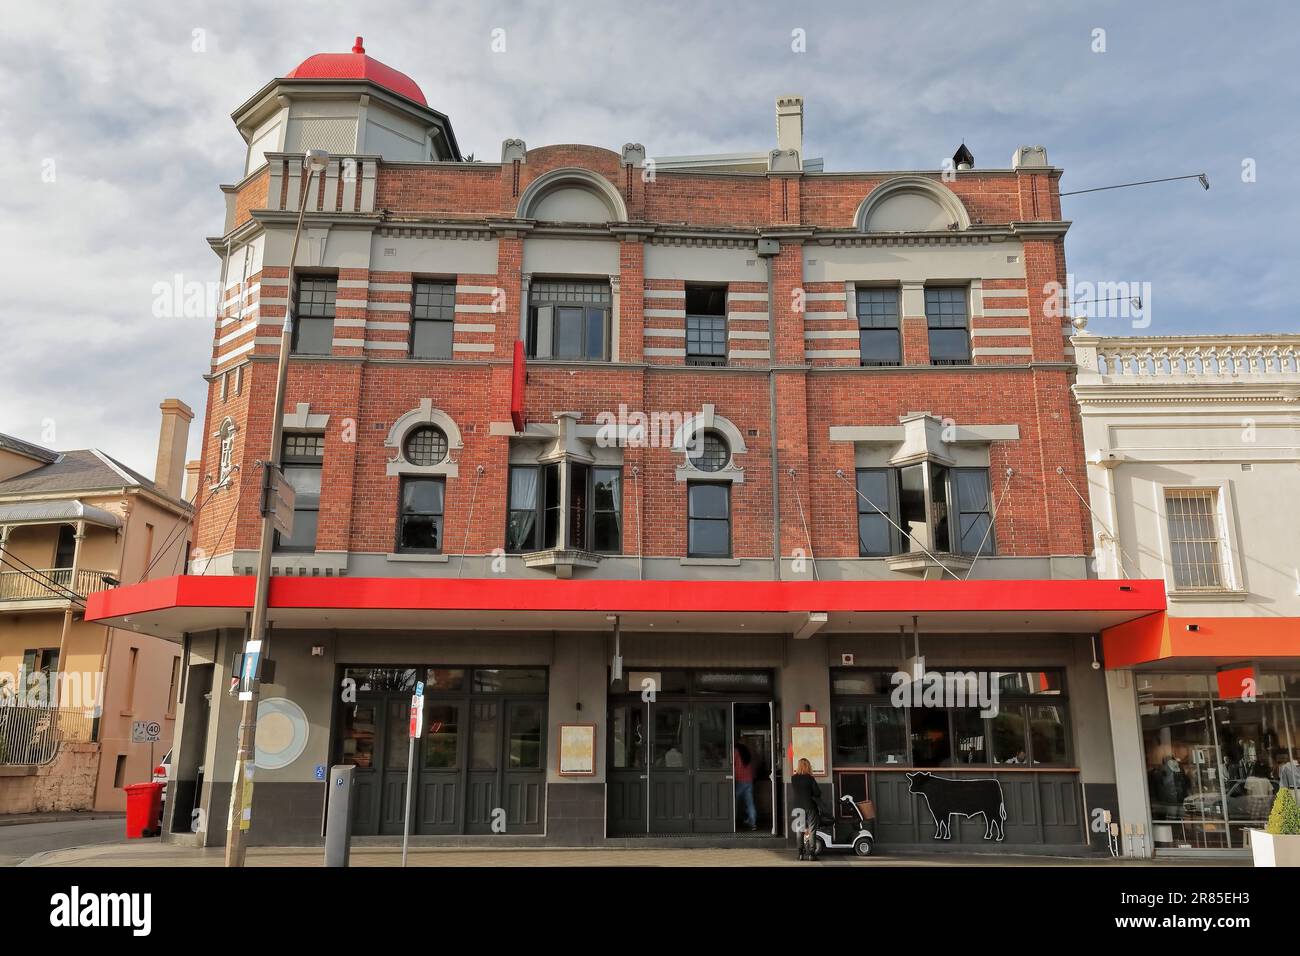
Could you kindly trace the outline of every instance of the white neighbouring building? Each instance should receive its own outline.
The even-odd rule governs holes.
[[[1122,850],[1131,855],[1247,849],[1250,828],[1264,825],[1283,765],[1300,757],[1300,416],[1300,334],[1105,338],[1080,335],[1072,339],[1079,368],[1074,391],[1081,409],[1099,578],[1165,579],[1169,609],[1109,630],[1103,638],[1117,776]]]

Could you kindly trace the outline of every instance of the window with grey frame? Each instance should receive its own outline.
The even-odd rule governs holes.
[[[509,471],[507,530],[507,553],[524,553],[557,547],[561,522],[568,520],[568,547],[598,553],[622,554],[622,468],[573,462],[543,465],[513,465]],[[563,467],[569,468],[569,492],[567,506],[561,501],[561,471]]]
[[[687,482],[688,526],[687,558],[731,558],[731,548],[730,483],[712,482]]]
[[[286,537],[276,532],[274,550],[282,552],[314,552],[316,547],[320,500],[324,442],[322,434],[291,433],[284,435],[281,462],[285,481],[295,490],[292,533]]]
[[[526,352],[529,358],[541,359],[607,361],[610,357],[610,330],[612,295],[608,282],[573,280],[533,280],[529,292],[529,319],[525,337]]]
[[[901,337],[899,319],[899,293],[896,287],[863,287],[856,290],[856,303],[860,348],[860,365],[865,366],[898,366],[902,364]]]
[[[921,547],[940,553],[995,555],[997,550],[992,525],[989,473],[987,468],[947,467],[930,461],[897,468],[857,468],[856,496],[860,557],[878,557],[919,551]]]
[[[423,477],[405,476],[400,479],[397,551],[401,553],[441,553],[443,546],[443,527],[446,485],[444,477]]]
[[[450,359],[453,355],[453,334],[455,311],[455,281],[419,281],[413,285],[409,350],[410,357],[420,359]]]
[[[300,355],[328,355],[332,351],[337,289],[337,281],[334,277],[312,276],[297,277],[291,344],[291,352]]]
[[[727,362],[728,336],[726,311],[727,291],[726,286],[702,286],[688,285],[685,290],[686,312],[686,364],[696,366],[725,366]]]
[[[968,309],[968,289],[964,286],[940,286],[925,288],[925,305],[927,321],[930,364],[935,365],[960,365],[971,364],[971,352]]]

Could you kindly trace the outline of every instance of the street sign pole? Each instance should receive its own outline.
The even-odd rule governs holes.
[[[303,168],[306,173],[299,199],[300,209],[288,260],[285,317],[280,338],[273,406],[270,410],[271,432],[263,482],[264,489],[279,489],[283,482],[282,461],[283,413],[287,390],[288,368],[294,325],[295,274],[298,250],[307,208],[313,204],[311,189],[315,175],[324,173],[329,155],[323,150],[311,149],[304,155]],[[240,720],[227,826],[225,861],[226,867],[241,867],[245,864],[248,836],[252,823],[252,793],[256,754],[256,727],[259,692],[259,673],[254,666],[248,685],[240,695]],[[258,642],[258,649],[267,632],[272,561],[277,510],[265,491],[261,503],[260,543],[249,643]]]
[[[423,682],[417,682],[416,690],[411,699],[406,793],[404,809],[404,826],[402,850],[402,867],[406,867],[407,861],[412,803],[412,797],[415,761],[415,745],[422,732],[423,716],[423,696],[424,686]]]

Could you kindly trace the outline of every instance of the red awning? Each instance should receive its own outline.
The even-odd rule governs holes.
[[[269,618],[282,627],[355,627],[437,629],[453,627],[608,630],[605,614],[620,613],[627,628],[794,633],[807,625],[811,615],[826,614],[825,622],[815,618],[816,630],[888,633],[918,615],[925,630],[1093,633],[1165,610],[1163,581],[782,581],[667,581],[273,577]],[[87,620],[163,636],[218,627],[240,627],[255,595],[252,576],[178,576],[96,593],[88,598]]]

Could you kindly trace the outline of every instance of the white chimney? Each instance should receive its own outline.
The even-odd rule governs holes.
[[[803,97],[798,95],[779,96],[776,101],[777,149],[784,151],[795,151],[802,161],[803,147]]]
[[[166,399],[159,406],[162,412],[162,418],[154,478],[154,483],[167,494],[179,499],[183,494],[183,483],[185,471],[189,426],[194,416],[193,411],[179,399]]]

